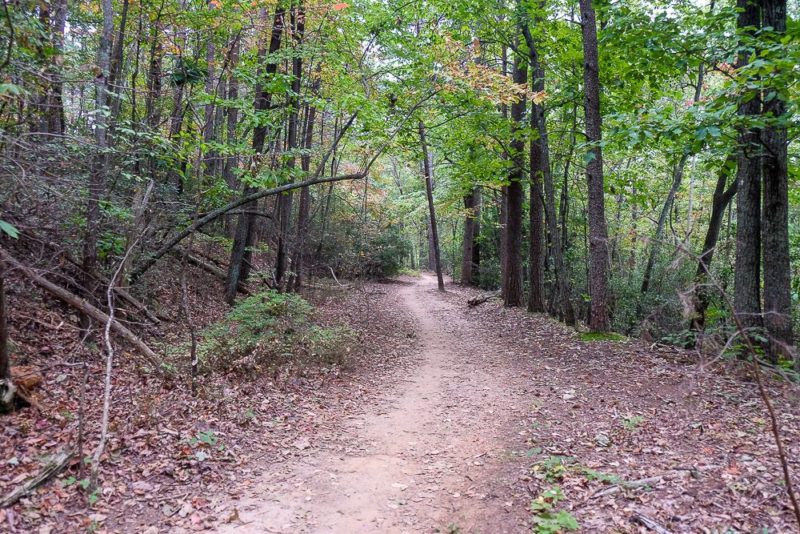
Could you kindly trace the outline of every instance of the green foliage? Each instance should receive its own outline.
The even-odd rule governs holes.
[[[218,437],[213,430],[206,430],[198,433],[188,441],[191,445],[195,445],[202,444],[211,447],[215,447],[218,441]]]
[[[630,432],[636,431],[639,427],[645,421],[644,417],[637,415],[632,416],[623,418],[622,423],[624,429]]]
[[[532,501],[530,505],[530,509],[533,515],[531,519],[533,526],[533,532],[540,534],[556,534],[565,531],[576,530],[580,527],[577,521],[569,512],[562,510],[557,510],[558,503],[564,499],[564,494],[559,486],[553,486],[543,492]]]
[[[19,232],[16,227],[7,222],[3,220],[0,220],[0,233],[4,233],[10,237],[17,240],[19,236]]]
[[[201,332],[198,353],[202,367],[207,370],[214,369],[243,371],[248,370],[258,370],[290,361],[302,361],[329,364],[342,364],[350,350],[348,346],[354,335],[345,327],[322,327],[309,322],[313,307],[297,294],[270,290],[248,297],[236,305],[223,320],[208,327]]]

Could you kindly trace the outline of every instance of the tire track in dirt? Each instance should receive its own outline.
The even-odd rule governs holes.
[[[380,402],[366,408],[363,416],[351,417],[334,442],[348,444],[343,451],[330,440],[322,440],[304,456],[276,465],[263,467],[265,473],[250,496],[234,504],[240,520],[219,526],[218,532],[246,533],[255,532],[305,533],[432,532],[458,527],[461,532],[525,532],[524,503],[515,502],[508,489],[517,476],[511,451],[522,442],[514,425],[521,419],[523,396],[527,391],[525,378],[514,372],[488,342],[473,334],[457,306],[438,296],[433,277],[423,276],[416,284],[399,288],[402,300],[417,320],[422,363],[410,370],[410,376]]]

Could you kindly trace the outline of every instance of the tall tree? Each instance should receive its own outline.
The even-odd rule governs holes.
[[[267,84],[276,73],[278,64],[275,56],[281,46],[284,27],[285,8],[283,3],[279,3],[274,13],[268,49],[261,45],[258,52],[259,70],[258,82],[255,89],[254,110],[258,113],[264,113],[271,108],[272,92],[266,88]],[[247,255],[247,247],[252,245],[254,233],[255,217],[253,213],[257,205],[256,201],[246,204],[243,208],[243,212],[239,215],[233,244],[226,283],[225,299],[229,304],[233,304],[240,281],[244,281],[246,277],[241,277]],[[268,127],[266,120],[260,120],[253,130],[252,145],[255,161],[250,169],[255,170],[264,150]],[[255,193],[255,188],[249,185],[244,185],[241,197],[246,198]],[[265,8],[262,12],[262,19],[268,18]]]
[[[479,231],[477,228],[479,224],[480,208],[480,193],[478,188],[473,186],[463,199],[464,203],[465,213],[462,254],[461,271],[461,282],[464,286],[473,284],[475,277],[475,270],[477,267],[475,260],[476,247],[478,247],[476,240]]]
[[[293,41],[292,76],[291,91],[289,97],[289,113],[286,148],[288,155],[285,167],[291,172],[296,166],[296,150],[298,146],[298,128],[301,84],[303,71],[302,67],[303,61],[301,47],[304,35],[305,18],[302,3],[290,10],[291,32]],[[289,241],[291,237],[291,227],[293,192],[290,191],[278,197],[278,206],[279,229],[276,255],[275,276],[276,282],[280,285],[288,267],[289,253]]]
[[[295,254],[293,262],[293,269],[295,273],[294,289],[300,289],[302,282],[302,273],[304,265],[305,243],[310,221],[311,195],[309,187],[303,187],[300,192],[295,242]],[[301,168],[306,176],[310,172],[311,152],[313,144],[313,136],[316,119],[316,107],[310,104],[307,108],[304,130],[303,143],[304,152],[301,156]]]
[[[108,162],[108,132],[107,109],[109,102],[110,53],[112,44],[114,15],[113,11],[112,0],[102,0],[101,6],[103,18],[98,47],[98,69],[95,78],[95,105],[97,112],[94,116],[94,127],[95,153],[91,161],[86,209],[86,231],[83,246],[83,259],[84,287],[91,290],[95,285],[98,256],[97,246],[100,229],[100,204],[105,192]],[[83,328],[88,328],[90,319],[84,315],[81,320]]]
[[[525,172],[525,140],[524,135],[525,127],[523,123],[526,106],[526,98],[521,94],[516,101],[512,103],[510,113],[513,130],[509,156],[511,160],[506,198],[505,239],[504,270],[502,274],[502,281],[504,305],[510,307],[519,306],[523,303],[522,260],[521,251],[522,247],[523,213],[524,190],[523,183]],[[527,58],[522,58],[519,53],[514,53],[512,82],[524,87],[527,81]]]
[[[763,114],[768,123],[762,130],[763,158],[763,208],[762,215],[764,282],[764,323],[769,334],[768,356],[776,362],[779,356],[791,357],[793,341],[791,289],[791,276],[788,219],[789,205],[788,192],[787,115],[787,107],[782,87],[772,87],[764,99]],[[771,34],[775,43],[780,43],[786,33],[786,0],[763,0],[763,27],[772,29]]]
[[[707,287],[712,260],[717,246],[725,212],[736,193],[738,183],[734,180],[728,187],[728,181],[736,166],[736,155],[730,155],[725,161],[718,175],[712,199],[712,209],[698,264],[695,275],[692,318],[690,328],[701,333],[705,325],[705,315],[710,301],[711,293]]]
[[[591,144],[586,171],[588,186],[588,209],[590,278],[589,283],[590,307],[589,328],[594,331],[606,331],[609,327],[607,270],[609,258],[607,225],[605,215],[603,166],[601,142],[602,138],[602,118],[600,104],[599,62],[596,18],[592,0],[580,0],[584,58],[584,97],[586,132],[587,141]]]
[[[762,326],[760,288],[761,228],[761,150],[759,129],[745,122],[738,135],[737,178],[737,211],[734,303],[735,311],[746,328]],[[739,11],[737,25],[741,38],[737,67],[744,67],[750,61],[751,55],[752,38],[761,26],[761,9],[755,0],[738,0],[737,7]],[[746,120],[753,121],[759,118],[761,106],[761,95],[751,93],[748,99],[739,104],[738,113]]]
[[[544,199],[543,190],[543,181],[548,183],[548,194],[553,194],[553,188],[549,154],[549,148],[545,118],[545,112],[542,102],[536,102],[544,93],[545,86],[544,69],[540,62],[537,48],[531,32],[527,12],[522,17],[522,28],[528,51],[531,76],[531,87],[534,94],[531,104],[531,125],[532,135],[530,143],[530,197],[529,220],[529,272],[530,290],[528,302],[528,310],[534,312],[545,312],[544,278],[545,262],[544,230],[545,202],[553,201],[550,205],[552,212],[547,215],[547,223],[555,224],[553,198]],[[554,256],[560,256],[561,251],[558,236],[553,232],[554,226],[549,231],[554,250]],[[562,277],[566,274],[559,270],[564,265],[557,265],[556,277]],[[557,299],[559,284],[556,282],[553,301]]]
[[[429,212],[429,220],[430,232],[432,243],[435,270],[437,277],[438,290],[445,291],[440,255],[438,230],[433,196],[432,177],[432,170],[424,122],[421,119],[418,123],[418,130],[423,161],[423,171],[425,182],[427,200]]]

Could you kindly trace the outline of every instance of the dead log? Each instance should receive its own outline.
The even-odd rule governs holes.
[[[101,324],[109,322],[109,316],[105,313],[76,295],[51,282],[14,258],[6,251],[0,247],[0,257],[8,266],[16,269],[24,276],[66,304],[84,313]],[[157,369],[159,368],[159,357],[135,334],[116,320],[111,322],[111,330],[130,343],[143,355],[148,362]]]
[[[189,263],[205,271],[219,279],[224,281],[227,280],[227,273],[225,270],[181,249],[175,249],[171,252],[180,257],[185,257]],[[253,293],[245,286],[240,282],[237,287],[237,291],[249,296]]]
[[[0,508],[4,508],[13,505],[21,498],[27,495],[54,476],[63,470],[68,464],[72,458],[74,453],[70,448],[53,456],[43,468],[33,477],[12,491],[0,501]]]
[[[488,301],[494,298],[499,298],[499,293],[492,293],[490,294],[481,296],[477,296],[472,298],[467,301],[469,307],[475,307]]]
[[[129,292],[118,286],[114,288],[115,294],[122,300],[128,303],[135,310],[154,324],[159,324],[163,320],[169,320],[168,316],[159,316],[148,309],[146,305],[134,297]],[[85,274],[81,263],[73,258],[68,251],[57,244],[39,237],[28,229],[21,234],[27,239],[34,241],[52,249],[56,255],[61,257],[68,263],[79,270],[80,274]],[[106,286],[111,282],[99,273],[90,273],[92,279]],[[88,291],[84,288],[80,288],[83,292]]]

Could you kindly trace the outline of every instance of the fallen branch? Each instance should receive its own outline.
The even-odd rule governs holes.
[[[142,264],[133,270],[130,275],[131,284],[139,278],[161,258],[168,253],[177,245],[195,231],[225,214],[241,206],[262,198],[317,184],[360,179],[366,176],[365,172],[356,173],[322,178],[315,178],[255,192],[250,195],[242,197],[226,205],[211,211],[165,242],[163,246],[144,260]]]
[[[493,293],[478,297],[474,297],[468,300],[467,302],[470,307],[475,307],[488,301],[494,298],[499,298],[499,293]]]
[[[169,320],[168,316],[160,316],[148,309],[146,305],[134,297],[128,291],[118,286],[114,288],[115,294],[130,305],[137,311],[154,324],[159,324],[163,320]],[[63,258],[68,263],[79,270],[81,274],[86,274],[83,270],[82,264],[73,258],[68,251],[64,249],[56,243],[43,239],[37,236],[30,230],[26,230],[21,233],[23,237],[41,244],[51,249],[55,255]],[[91,278],[107,286],[109,282],[102,274],[96,273],[89,273]]]
[[[646,527],[646,528],[655,532],[658,534],[672,534],[670,530],[669,530],[653,519],[646,516],[638,512],[634,512],[633,519],[637,521]]]
[[[632,489],[655,485],[663,481],[664,477],[661,475],[632,481],[622,481],[610,487],[593,494],[591,498],[598,498],[604,496],[611,495],[619,492],[623,489]]]
[[[21,498],[27,495],[39,486],[44,483],[64,469],[72,458],[74,453],[71,449],[67,449],[51,458],[49,462],[33,477],[4,497],[0,502],[0,508],[4,508],[13,505]]]
[[[99,323],[105,324],[109,319],[108,315],[78,296],[51,282],[17,260],[6,251],[0,248],[0,257],[7,265],[16,269],[24,276],[66,304],[84,313]],[[112,320],[110,327],[111,330],[133,345],[155,369],[159,367],[157,354],[152,350],[135,334],[116,320]]]

